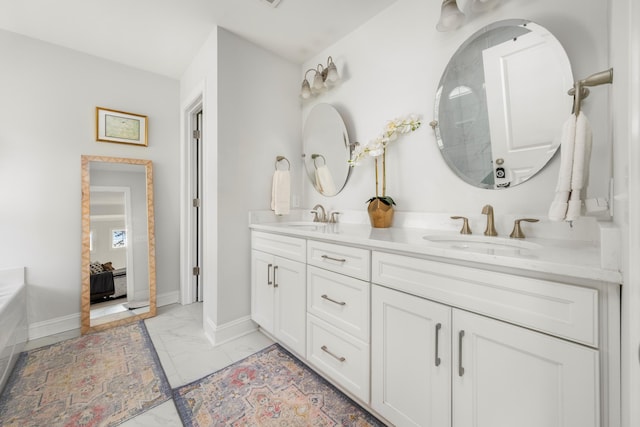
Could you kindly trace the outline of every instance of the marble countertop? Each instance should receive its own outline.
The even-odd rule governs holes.
[[[467,243],[466,238],[455,231],[438,229],[404,227],[381,229],[373,228],[367,224],[354,224],[348,223],[315,225],[309,222],[295,221],[286,222],[262,222],[249,224],[251,229],[337,243],[364,246],[374,250],[390,251],[436,258],[448,263],[466,263],[481,264],[488,267],[506,269],[519,274],[551,275],[559,279],[566,278],[573,282],[584,280],[621,284],[622,278],[620,271],[601,267],[601,248],[597,243],[573,240],[560,240],[540,238],[514,239],[501,237],[493,238],[480,235],[472,235]]]

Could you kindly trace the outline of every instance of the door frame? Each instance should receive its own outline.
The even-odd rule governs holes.
[[[196,114],[201,111],[204,117],[205,104],[204,99],[204,85],[196,90],[183,105],[181,109],[181,186],[180,257],[180,301],[183,306],[197,301],[196,289],[194,285],[193,267],[197,261],[197,255],[194,249],[193,236],[196,226],[192,209],[194,184],[192,179],[193,139],[193,132],[196,128]],[[201,271],[200,280],[200,286],[204,286],[203,274]],[[202,229],[199,234],[203,237]]]

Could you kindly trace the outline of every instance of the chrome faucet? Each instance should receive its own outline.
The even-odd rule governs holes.
[[[487,215],[487,223],[486,228],[483,235],[490,236],[497,236],[498,234],[495,228],[494,221],[494,213],[492,205],[485,205],[482,209],[481,213]]]
[[[322,205],[320,204],[316,204],[311,211],[314,215],[313,222],[320,222],[325,223],[327,222],[327,218],[326,211]]]

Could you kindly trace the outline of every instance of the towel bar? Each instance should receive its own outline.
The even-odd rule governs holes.
[[[276,157],[275,166],[275,170],[278,170],[278,163],[283,160],[287,162],[288,167],[287,170],[290,170],[291,166],[289,160],[284,156],[278,156]]]

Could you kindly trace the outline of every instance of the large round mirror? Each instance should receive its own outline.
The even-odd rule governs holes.
[[[552,34],[541,26],[526,20],[505,20],[490,25],[473,34],[454,54],[443,73],[436,93],[434,129],[439,147],[446,162],[459,177],[473,186],[489,189],[510,187],[524,182],[541,170],[559,147],[562,125],[571,111],[572,98],[566,94],[573,84],[570,62],[562,46]]]
[[[307,174],[315,189],[324,196],[335,196],[343,189],[347,182],[351,172],[348,162],[351,156],[351,147],[345,125],[339,112],[330,104],[322,103],[313,107],[306,120],[303,133],[303,158]]]

